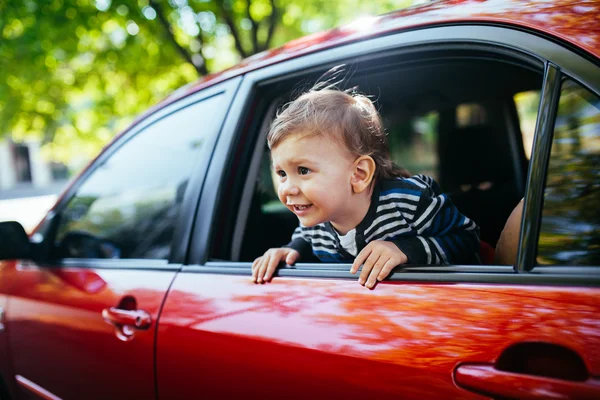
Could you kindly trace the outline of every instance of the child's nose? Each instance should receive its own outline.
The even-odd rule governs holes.
[[[289,195],[294,196],[299,195],[300,193],[300,191],[298,187],[296,186],[292,186],[289,190]]]
[[[293,184],[293,183],[288,181],[288,182],[283,183],[281,188],[284,196],[294,196],[300,194],[300,191],[297,185]]]

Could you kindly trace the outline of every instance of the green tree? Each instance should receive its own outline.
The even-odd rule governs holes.
[[[9,134],[16,142],[32,136],[43,140],[45,153],[52,160],[67,162],[78,156],[85,161],[95,154],[112,136],[130,123],[132,118],[159,101],[175,89],[204,75],[232,66],[243,58],[303,35],[326,29],[365,15],[372,15],[411,5],[415,0],[384,0],[376,2],[357,0],[305,0],[296,2],[289,0],[0,0],[0,81],[5,82],[0,88],[0,136]]]

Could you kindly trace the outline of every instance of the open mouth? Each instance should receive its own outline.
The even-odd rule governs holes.
[[[295,204],[293,205],[294,211],[299,212],[305,211],[306,210],[313,206],[311,205],[313,204],[307,205],[299,205]]]

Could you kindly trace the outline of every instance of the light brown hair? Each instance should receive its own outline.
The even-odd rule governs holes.
[[[319,135],[326,136],[343,145],[356,157],[366,155],[372,157],[376,166],[375,176],[377,181],[408,175],[407,171],[395,165],[391,160],[385,132],[383,128],[380,116],[371,100],[364,95],[333,89],[323,89],[306,92],[280,110],[272,124],[267,139],[269,148],[273,149],[286,138],[294,134]]]

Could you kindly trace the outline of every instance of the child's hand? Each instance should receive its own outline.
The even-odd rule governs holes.
[[[369,289],[374,287],[377,282],[386,278],[390,273],[394,267],[401,264],[405,264],[408,260],[407,256],[393,243],[387,241],[375,240],[366,245],[357,256],[351,268],[350,273],[355,274],[362,263],[364,263],[361,273],[358,280],[361,285],[365,285]]]
[[[288,265],[292,265],[296,262],[300,255],[298,251],[290,248],[273,248],[266,251],[264,255],[253,261],[252,268],[252,279],[254,283],[259,283],[268,282],[273,275],[279,263],[284,260]]]

